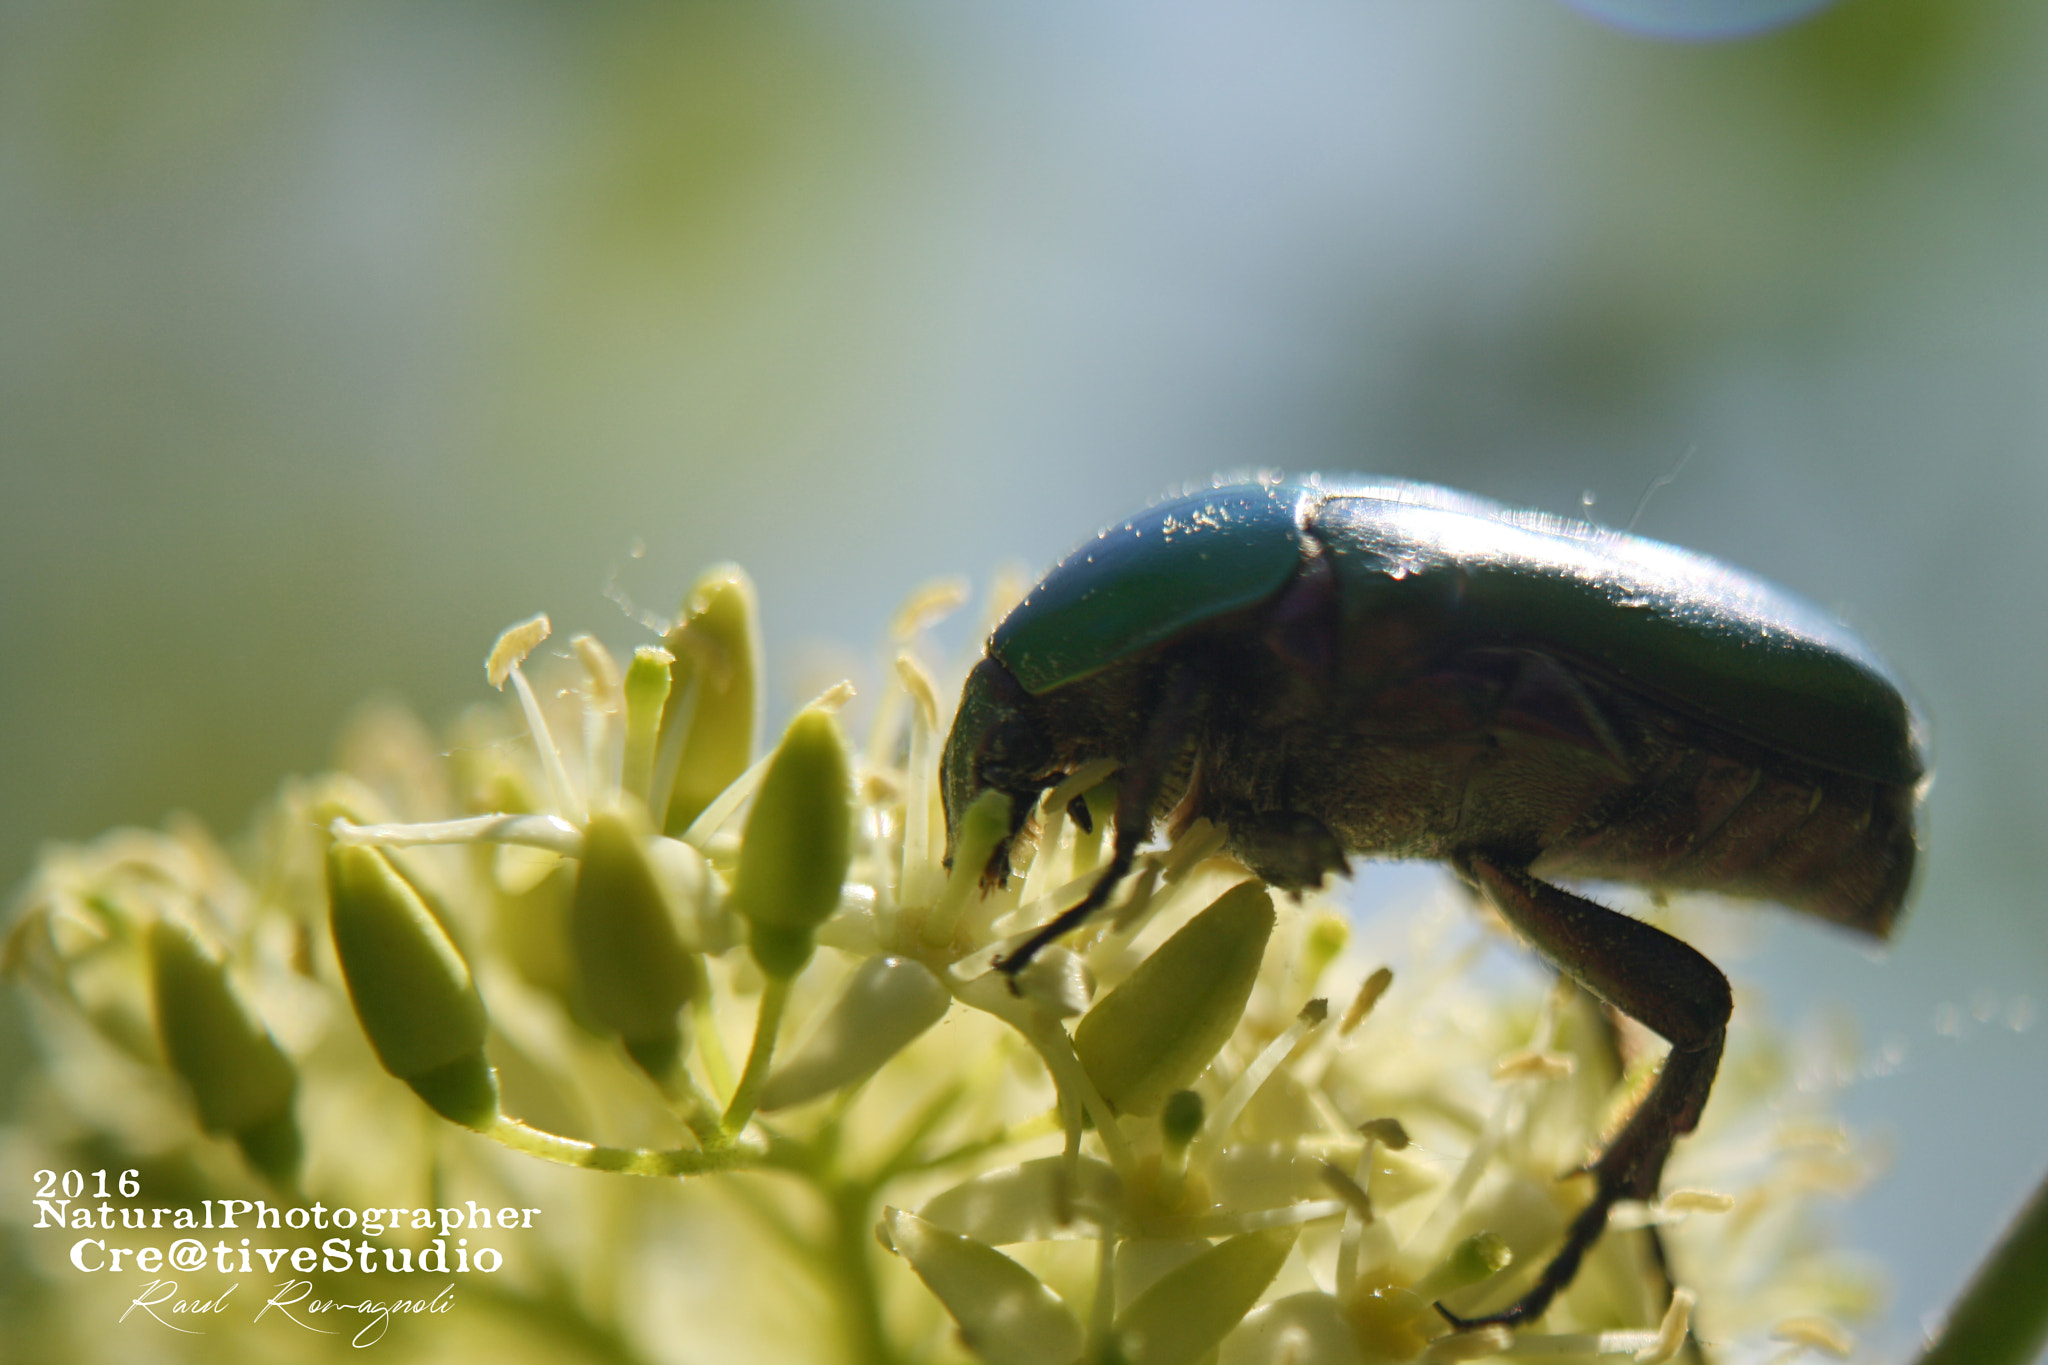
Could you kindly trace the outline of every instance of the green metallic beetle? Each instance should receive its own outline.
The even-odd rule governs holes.
[[[1539,1316],[1575,1273],[1617,1200],[1654,1198],[1674,1139],[1694,1129],[1716,1073],[1732,1003],[1726,978],[1700,953],[1661,931],[1558,887],[1556,878],[1610,880],[1768,899],[1882,939],[1903,907],[1917,856],[1915,817],[1927,776],[1923,728],[1895,682],[1862,644],[1817,609],[1715,561],[1662,544],[1417,483],[1309,478],[1223,485],[1158,503],[1071,553],[998,625],[967,681],[943,759],[950,856],[967,805],[990,788],[1011,797],[1011,826],[983,873],[995,885],[1042,794],[1091,759],[1117,763],[1114,853],[1085,900],[1041,929],[1001,964],[1012,973],[1107,902],[1161,817],[1178,829],[1205,816],[1226,830],[1229,850],[1266,881],[1288,890],[1317,885],[1355,854],[1445,861],[1476,887],[1559,971],[1672,1043],[1657,1083],[1592,1168],[1596,1191],[1533,1288],[1504,1312],[1454,1325],[1519,1324]]]

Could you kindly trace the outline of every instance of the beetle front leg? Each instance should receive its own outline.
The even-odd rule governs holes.
[[[1101,908],[1132,869],[1139,849],[1152,830],[1152,817],[1173,762],[1189,738],[1203,694],[1201,676],[1185,663],[1170,667],[1135,754],[1119,776],[1114,836],[1111,857],[1083,900],[1043,926],[1012,953],[997,960],[994,967],[1010,976],[1014,990],[1016,977],[1045,947],[1081,925]]]
[[[1696,1128],[1720,1061],[1733,999],[1727,979],[1709,960],[1685,943],[1649,925],[1538,880],[1522,868],[1475,852],[1458,859],[1463,871],[1542,956],[1598,998],[1664,1037],[1672,1046],[1654,1087],[1590,1169],[1596,1180],[1593,1198],[1569,1226],[1564,1242],[1527,1294],[1504,1311],[1468,1320],[1437,1307],[1454,1326],[1518,1325],[1540,1316],[1560,1290],[1571,1282],[1583,1257],[1601,1235],[1613,1204],[1626,1199],[1652,1200],[1658,1192],[1663,1167],[1676,1138]]]

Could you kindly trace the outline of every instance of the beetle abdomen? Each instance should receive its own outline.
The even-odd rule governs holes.
[[[1898,915],[1914,868],[1914,789],[1820,766],[1683,713],[1577,663],[1538,651],[1489,648],[1462,652],[1370,690],[1335,686],[1310,705],[1279,700],[1291,680],[1247,691],[1248,706],[1222,716],[1203,738],[1203,811],[1227,825],[1255,827],[1261,840],[1282,811],[1320,820],[1347,850],[1368,855],[1453,861],[1472,851],[1528,866],[1539,876],[1609,880],[1770,900],[1882,938]],[[1286,863],[1286,852],[1254,845],[1237,848],[1269,881]]]
[[[1463,780],[1452,830],[1441,803],[1432,812],[1442,845],[1412,829],[1399,855],[1453,857],[1465,847],[1538,858],[1538,873],[1710,890],[1773,901],[1876,935],[1887,934],[1904,901],[1917,851],[1912,820],[1925,764],[1918,727],[1897,686],[1857,640],[1799,600],[1713,561],[1642,539],[1500,508],[1440,489],[1402,485],[1307,491],[1303,522],[1336,567],[1340,671],[1336,705],[1352,714],[1345,728],[1384,734],[1462,710],[1486,739],[1479,759],[1452,728],[1442,729],[1435,778]],[[1430,809],[1420,782],[1406,794]],[[1415,771],[1405,754],[1386,760]]]
[[[1668,748],[1645,780],[1618,788],[1576,825],[1548,844],[1531,869],[1541,876],[1602,879],[1717,892],[1772,901],[1878,937],[1887,935],[1905,900],[1917,852],[1912,819],[1914,789],[1805,765],[1700,726]]]

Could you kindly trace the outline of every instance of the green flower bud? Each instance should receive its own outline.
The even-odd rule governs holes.
[[[27,889],[29,894],[0,951],[0,975],[25,970],[50,989],[74,1002],[99,1035],[134,1060],[150,1068],[165,1064],[160,1038],[148,1005],[150,964],[142,926],[155,911],[148,901],[136,896],[129,877],[97,873],[73,894],[56,889],[45,871]]]
[[[679,746],[679,758],[667,796],[664,833],[679,836],[714,798],[749,768],[760,721],[760,632],[753,584],[740,567],[728,564],[708,569],[694,584],[682,619],[663,642],[673,658],[670,689],[661,727],[661,751]],[[661,808],[659,795],[651,804]]]
[[[682,1044],[678,1013],[698,990],[703,968],[682,942],[635,825],[619,812],[594,815],[584,830],[584,853],[570,912],[569,929],[581,1003],[590,1018],[621,1037],[628,1050],[650,1075],[665,1075],[674,1066]]]
[[[1227,892],[1142,961],[1131,976],[1099,1000],[1074,1030],[1074,1048],[1105,1099],[1122,1113],[1156,1115],[1171,1093],[1191,1086],[1233,1031],[1247,1004],[1275,918],[1271,898],[1258,882],[1243,882]]]
[[[941,894],[923,923],[923,940],[936,947],[947,946],[954,938],[964,911],[972,904],[983,904],[985,912],[1000,913],[987,904],[980,878],[998,844],[1010,834],[1010,797],[991,788],[977,795],[959,820],[950,872]]]
[[[621,784],[624,791],[643,802],[648,800],[659,740],[660,723],[671,690],[674,659],[667,650],[653,646],[638,647],[624,677],[623,688],[626,715]]]
[[[1161,1277],[1118,1315],[1113,1328],[1117,1358],[1132,1365],[1192,1365],[1214,1351],[1228,1333],[1251,1311],[1281,1268],[1293,1246],[1297,1229],[1277,1228],[1238,1235],[1213,1246]]]
[[[1316,916],[1302,942],[1299,969],[1303,983],[1309,989],[1313,989],[1323,973],[1342,952],[1350,937],[1350,922],[1339,914],[1327,913]]]
[[[497,1084],[482,1051],[489,1022],[466,963],[420,895],[376,848],[336,844],[330,848],[327,866],[333,940],[360,1024],[386,1070],[409,1084],[431,1106],[455,1122],[479,1129],[497,1117]]]
[[[180,924],[159,919],[149,926],[148,942],[157,1029],[166,1059],[189,1087],[204,1131],[236,1136],[255,1168],[286,1184],[295,1176],[302,1148],[292,1108],[297,1082],[295,1067],[244,1000],[223,969]]]
[[[1205,1106],[1200,1093],[1182,1088],[1169,1095],[1161,1111],[1161,1126],[1163,1143],[1170,1149],[1186,1148],[1200,1131],[1205,1115]]]
[[[930,969],[914,959],[884,956],[865,960],[798,1053],[772,1075],[761,1092],[759,1110],[770,1111],[798,1104],[862,1081],[943,1017],[951,1004],[951,993]]]
[[[848,755],[835,718],[828,712],[813,707],[799,714],[791,724],[763,776],[746,823],[729,905],[751,923],[751,951],[764,972],[777,977],[792,977],[810,959],[814,931],[838,905],[851,854],[852,793]]]
[[[1490,1232],[1482,1232],[1462,1240],[1447,1259],[1430,1286],[1438,1296],[1482,1282],[1508,1267],[1514,1260],[1513,1252],[1502,1238]]]
[[[944,1230],[911,1213],[891,1208],[885,1212],[881,1229],[890,1247],[907,1261],[958,1324],[961,1342],[979,1359],[994,1365],[1069,1365],[1080,1355],[1084,1342],[1082,1327],[1058,1297],[1022,1265],[982,1242]]]
[[[569,948],[568,919],[578,867],[572,860],[556,858],[553,865],[535,879],[534,872],[545,865],[545,853],[513,844],[479,850],[478,862],[488,870],[489,881],[495,893],[492,942],[523,980],[551,994],[573,1010],[581,1008],[576,996],[574,960]]]

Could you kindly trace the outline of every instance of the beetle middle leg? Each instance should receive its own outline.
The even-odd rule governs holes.
[[[1522,1299],[1500,1312],[1468,1319],[1438,1308],[1455,1327],[1516,1326],[1540,1316],[1558,1292],[1571,1282],[1584,1255],[1599,1238],[1614,1204],[1627,1199],[1651,1200],[1658,1193],[1663,1167],[1676,1138],[1695,1129],[1717,1071],[1733,999],[1726,977],[1699,952],[1663,931],[1539,880],[1514,863],[1474,852],[1459,857],[1460,868],[1543,957],[1595,996],[1664,1037],[1672,1045],[1656,1083],[1615,1138],[1589,1168],[1596,1181],[1592,1200],[1570,1224],[1563,1244]]]

